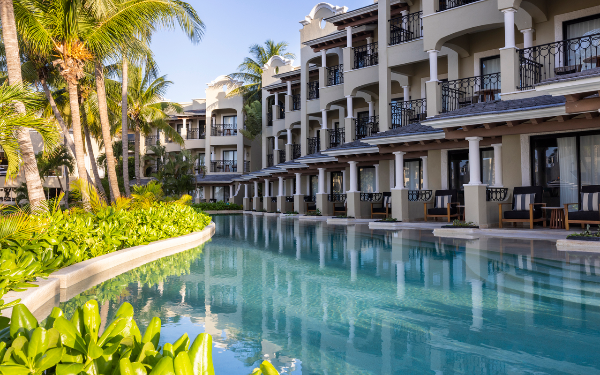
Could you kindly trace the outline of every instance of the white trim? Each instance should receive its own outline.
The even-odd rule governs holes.
[[[320,157],[322,158],[317,158],[303,159],[302,162],[307,164],[325,162],[334,162],[338,161],[337,158],[331,157],[325,157],[327,158]]]
[[[571,94],[575,94],[587,92],[596,92],[600,86],[600,75],[588,78],[565,81],[561,81],[536,87],[535,91],[545,95],[562,96]]]
[[[471,3],[464,5],[456,7],[442,11],[436,11],[433,13],[426,15],[422,16],[422,18],[424,18],[432,16],[439,14],[441,14],[452,11],[456,9],[467,7],[472,5],[475,4],[481,3],[489,0],[480,0],[473,3]]]
[[[394,136],[386,137],[371,139],[365,139],[364,142],[373,145],[385,144],[394,143],[402,143],[410,141],[432,140],[435,139],[445,139],[445,132],[437,132],[435,133],[429,133],[410,135],[405,135],[401,134]]]
[[[324,152],[326,155],[331,156],[337,156],[355,154],[359,154],[378,153],[380,148],[376,147],[370,147],[368,148],[351,148],[345,149],[326,152]]]
[[[530,120],[531,118],[550,117],[554,117],[566,114],[564,105],[559,106],[532,110],[517,111],[513,112],[499,113],[469,116],[459,116],[430,121],[425,122],[423,125],[431,126],[435,128],[460,127],[468,125],[478,125],[491,122],[503,122],[521,120]]]
[[[349,8],[345,6],[335,6],[325,2],[321,2],[314,6],[309,14],[310,15],[305,16],[304,20],[298,21],[304,26],[311,24],[312,20],[314,20],[316,13],[322,9],[327,9],[335,15],[344,14]]]

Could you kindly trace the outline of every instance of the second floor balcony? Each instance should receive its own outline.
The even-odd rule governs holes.
[[[375,65],[378,65],[378,43],[376,42],[353,48],[354,56],[354,65],[353,69],[358,69],[367,67]]]
[[[360,117],[355,119],[355,140],[359,140],[363,138],[368,137],[375,134],[379,132],[379,116],[369,116],[365,117]]]
[[[439,6],[438,11],[443,11],[447,10],[461,6],[477,2],[482,0],[439,0]]]
[[[421,38],[423,35],[423,28],[421,20],[423,13],[422,11],[391,19],[389,20],[390,28],[390,45],[394,45],[407,42]]]
[[[206,134],[204,126],[200,128],[198,128],[188,129],[187,134],[187,139],[191,140],[198,139],[205,139]]]
[[[285,150],[278,150],[279,154],[279,163],[283,163],[286,162],[286,154]]]
[[[145,138],[145,145],[148,146],[152,146],[157,144],[158,140],[158,136],[156,135],[151,135],[146,137]]]
[[[237,161],[233,160],[213,160],[211,161],[210,162],[210,172],[238,172],[238,166]]]
[[[345,143],[345,132],[343,128],[336,128],[332,129],[327,130],[329,134],[329,147],[332,148],[337,147]]]
[[[297,94],[292,96],[292,111],[296,111],[301,109],[301,98],[300,94]]]
[[[301,157],[301,145],[299,144],[292,144],[292,161]]]
[[[312,81],[307,84],[308,86],[307,99],[310,100],[318,99],[319,97],[319,81]]]
[[[344,80],[343,71],[343,64],[339,64],[339,65],[328,67],[326,67],[327,81],[327,86],[332,86],[336,85],[343,84]]]
[[[307,142],[308,154],[313,154],[318,152],[321,150],[320,143],[320,137],[316,136],[318,137],[311,137],[307,138]]]
[[[391,102],[391,108],[392,128],[396,128],[408,125],[414,123],[419,123],[426,118],[427,112],[426,99],[417,99],[415,100]]]
[[[267,156],[267,167],[272,167],[274,164],[274,154],[273,153],[265,155]]]
[[[441,86],[442,104],[442,112],[449,112],[477,103],[498,100],[501,89],[501,73],[493,73],[484,75],[450,81],[446,81],[440,82]]]
[[[212,124],[211,127],[211,136],[233,136],[237,135],[237,124]]]

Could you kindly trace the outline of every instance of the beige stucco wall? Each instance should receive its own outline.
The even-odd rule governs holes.
[[[502,149],[503,181],[504,187],[514,188],[515,187],[522,186],[521,171],[522,167],[522,163],[529,163],[529,160],[521,160],[521,150],[520,135],[509,135],[502,137]]]

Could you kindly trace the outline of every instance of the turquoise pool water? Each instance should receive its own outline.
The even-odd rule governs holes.
[[[269,359],[284,374],[600,374],[600,257],[595,255],[558,252],[552,242],[503,239],[458,240],[435,238],[430,231],[404,230],[396,232],[372,231],[365,225],[345,227],[270,217],[216,216],[217,232],[212,241],[204,247],[153,262],[97,286],[60,305],[68,313],[91,297],[100,300],[102,316],[110,319],[120,304],[126,300],[133,305],[142,331],[152,316],[161,316],[163,324],[162,341],[175,341],[184,331],[193,336],[206,331],[213,335],[216,374],[247,374],[264,359]]]

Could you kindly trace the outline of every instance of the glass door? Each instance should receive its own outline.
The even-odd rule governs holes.
[[[421,159],[414,160],[406,160],[404,163],[404,185],[406,189],[411,190],[420,190],[422,185],[422,176]]]
[[[311,175],[310,178],[310,190],[309,194],[312,196],[316,196],[316,195],[318,192],[318,176],[316,175]]]
[[[237,116],[223,116],[223,135],[226,136],[234,135],[237,129]]]
[[[375,167],[360,167],[358,173],[359,171],[359,191],[365,193],[375,193]]]
[[[237,172],[237,151],[235,150],[229,150],[227,151],[223,151],[223,171],[226,172]]]
[[[344,194],[345,192],[343,185],[343,173],[341,172],[331,172],[331,193],[334,194]]]

